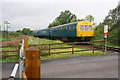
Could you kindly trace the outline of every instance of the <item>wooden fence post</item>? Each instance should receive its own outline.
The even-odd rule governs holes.
[[[24,42],[24,49],[27,49],[28,47],[28,39],[25,39]]]
[[[94,36],[92,42],[93,40],[93,47],[92,45],[93,50],[92,53],[94,53]]]
[[[50,45],[52,44],[49,44],[49,53],[50,55],[50,50],[51,46]]]
[[[24,57],[26,57],[26,51],[25,51],[28,47],[28,39],[24,39]],[[24,66],[26,66],[26,59],[24,59]]]
[[[40,79],[40,58],[39,49],[32,47],[27,49],[26,50],[26,68],[25,73],[26,75],[28,80],[33,80]]]
[[[72,54],[74,54],[74,45],[72,43]]]

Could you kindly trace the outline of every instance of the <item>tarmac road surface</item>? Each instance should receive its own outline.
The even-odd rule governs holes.
[[[118,78],[118,54],[108,54],[106,55],[101,55],[89,56],[91,55],[87,56],[81,56],[69,58],[54,59],[50,60],[45,60],[40,63],[42,63],[41,66],[41,77],[44,78]]]
[[[67,58],[63,58],[47,60],[42,60],[41,63],[41,78],[114,78],[118,78],[118,54],[108,54],[106,55],[99,55],[89,56],[91,55],[86,56],[82,56]],[[2,63],[2,77],[5,78],[9,78],[10,75],[15,64],[16,63]],[[18,78],[18,72],[16,77]],[[106,80],[108,79],[104,79]]]

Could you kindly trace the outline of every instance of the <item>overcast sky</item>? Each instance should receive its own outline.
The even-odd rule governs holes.
[[[99,22],[102,22],[105,17],[108,13],[110,9],[114,9],[118,4],[118,1],[120,0],[38,0],[28,0],[24,1],[20,0],[5,0],[1,2],[0,3],[0,8],[1,6],[0,12],[1,18],[2,16],[2,21],[0,21],[2,23],[6,20],[10,22],[10,29],[8,30],[13,30],[15,31],[20,29],[21,31],[24,28],[29,28],[33,30],[41,29],[46,28],[47,28],[48,24],[52,22],[58,15],[59,17],[60,12],[62,11],[69,10],[74,14],[78,17],[76,18],[82,19],[80,18],[85,18],[85,16],[90,14],[94,16],[95,17],[95,21],[98,25]],[[3,29],[3,24],[2,27]]]

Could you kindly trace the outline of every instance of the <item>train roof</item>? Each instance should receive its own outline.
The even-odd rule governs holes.
[[[52,27],[52,29],[59,27],[65,26],[68,25],[76,24],[81,21],[76,21],[78,22],[69,23],[65,24]]]

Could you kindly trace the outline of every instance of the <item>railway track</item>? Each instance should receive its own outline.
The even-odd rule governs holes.
[[[106,49],[110,51],[120,52],[120,48],[116,48],[107,46]],[[95,49],[104,49],[106,47],[104,46],[94,46]]]

